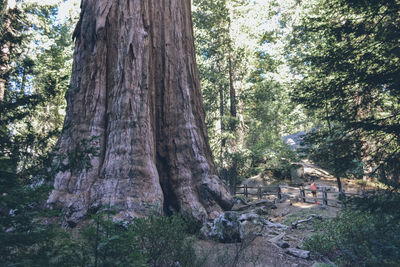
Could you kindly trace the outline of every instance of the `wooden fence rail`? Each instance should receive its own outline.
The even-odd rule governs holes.
[[[246,185],[242,186],[237,186],[236,189],[236,194],[239,195],[241,194],[247,197],[250,195],[257,195],[258,199],[263,199],[261,198],[265,195],[276,195],[277,198],[280,199],[282,198],[282,191],[280,186],[278,185],[279,186],[260,187],[262,186],[253,187]],[[249,189],[257,189],[256,193],[249,193]],[[243,192],[239,192],[239,189],[243,189]]]
[[[336,199],[328,199],[328,194],[333,194],[347,196],[360,196],[360,197],[364,196],[364,192],[361,194],[356,193],[338,192],[329,192],[325,186],[320,189],[315,190],[317,194],[317,196],[314,200],[314,196],[313,198],[307,197],[307,193],[312,192],[312,190],[304,188],[304,186],[298,187],[280,186],[282,185],[272,186],[252,186],[244,185],[236,187],[236,195],[244,195],[247,199],[249,196],[257,196],[258,199],[262,199],[264,195],[265,196],[271,195],[275,195],[278,200],[282,199],[282,188],[294,190],[298,190],[299,194],[299,198],[301,202],[308,203],[314,203],[315,200],[320,201],[325,205],[341,204],[341,201]]]
[[[326,189],[326,187],[323,187],[322,190],[315,190],[316,191],[316,195],[315,200],[322,200],[322,201],[324,205],[328,205],[328,192]],[[314,190],[307,189],[306,190],[303,186],[299,188],[300,192],[300,196],[302,200],[303,203],[307,202],[306,199],[306,191],[310,191],[312,192]],[[318,192],[322,193],[322,198],[317,198]],[[336,194],[339,192],[332,192]],[[313,198],[314,200],[314,197]]]

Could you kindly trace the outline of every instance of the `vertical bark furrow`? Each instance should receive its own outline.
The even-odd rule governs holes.
[[[148,79],[148,54],[146,50],[147,42],[147,37],[142,20],[139,3],[135,3],[131,9],[121,4],[117,6],[118,11],[122,13],[122,17],[127,18],[122,23],[118,16],[112,16],[116,19],[109,27],[114,30],[115,36],[111,36],[111,46],[116,46],[115,55],[111,55],[117,62],[109,67],[113,69],[115,85],[110,88],[111,92],[109,99],[110,113],[115,115],[108,125],[109,133],[108,143],[110,148],[107,150],[104,168],[107,180],[119,180],[118,188],[110,195],[109,189],[103,190],[104,186],[102,182],[97,183],[98,192],[103,192],[97,197],[104,200],[111,199],[111,205],[126,205],[119,208],[132,211],[133,213],[142,214],[148,209],[146,203],[152,203],[156,206],[162,206],[162,195],[155,166],[153,136],[151,124]],[[135,58],[129,58],[129,55],[139,55]],[[132,53],[127,53],[127,49],[131,49]],[[132,25],[136,26],[132,32]],[[115,186],[116,182],[111,185]]]
[[[201,221],[214,216],[224,208],[230,208],[231,198],[226,187],[216,176],[204,123],[204,114],[194,54],[194,45],[189,0],[129,1],[83,0],[81,17],[76,32],[76,44],[71,85],[67,98],[68,106],[64,132],[57,145],[63,153],[78,145],[80,140],[96,135],[100,136],[100,156],[92,159],[93,168],[87,171],[58,173],[55,182],[55,188],[48,202],[67,207],[67,218],[75,223],[88,212],[109,204],[128,216],[140,216],[161,208],[165,201],[165,208],[190,214]]]

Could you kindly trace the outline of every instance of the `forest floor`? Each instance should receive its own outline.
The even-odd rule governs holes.
[[[320,205],[304,203],[291,203],[288,201],[276,204],[277,209],[272,210],[268,217],[271,222],[277,223],[281,223],[290,227],[284,230],[280,229],[263,228],[261,232],[257,231],[260,235],[259,236],[245,235],[244,240],[240,243],[233,244],[216,242],[211,240],[200,240],[195,244],[200,258],[205,258],[205,266],[213,267],[216,266],[241,266],[245,267],[256,266],[287,266],[294,267],[311,266],[318,261],[321,262],[321,259],[303,259],[287,254],[284,249],[269,240],[280,235],[283,235],[279,241],[284,241],[288,243],[291,248],[300,248],[305,238],[311,235],[315,232],[314,225],[315,221],[306,222],[298,225],[297,229],[291,229],[290,224],[298,220],[306,219],[314,214],[322,217],[322,220],[315,220],[322,223],[325,219],[334,218],[339,208],[333,207],[324,207]],[[236,265],[233,264],[236,260]]]
[[[333,205],[329,206],[311,203],[304,203],[298,200],[299,191],[289,186],[282,189],[283,194],[291,197],[276,204],[276,208],[268,211],[267,217],[270,222],[275,223],[280,223],[288,226],[288,229],[280,229],[265,227],[252,231],[258,234],[253,234],[245,235],[242,242],[234,244],[221,243],[210,240],[198,240],[195,245],[199,257],[204,259],[204,266],[238,266],[242,267],[259,266],[299,267],[306,266],[317,266],[317,263],[330,263],[328,259],[322,258],[318,258],[312,255],[309,259],[304,259],[287,254],[287,250],[282,248],[277,245],[278,242],[285,242],[289,244],[290,248],[301,248],[304,240],[316,232],[316,224],[326,222],[335,216],[340,209],[340,206],[334,204],[336,199],[337,186],[335,178],[326,173],[315,179],[316,186],[320,188],[325,187],[330,189],[331,194],[328,194],[328,202],[332,201]],[[348,179],[342,179],[343,188],[346,192],[359,193],[364,187]],[[318,216],[307,222],[298,224],[295,228],[291,227],[292,223],[301,220],[310,218],[312,216]],[[309,192],[307,198],[312,200],[312,196]],[[307,189],[308,181],[304,181]]]

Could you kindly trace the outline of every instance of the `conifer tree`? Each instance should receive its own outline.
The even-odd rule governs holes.
[[[398,135],[400,127],[399,106],[399,91],[400,63],[398,50],[400,2],[395,0],[381,1],[345,1],[339,0],[331,1],[319,0],[306,4],[305,11],[307,15],[303,16],[294,31],[295,35],[291,43],[290,55],[294,68],[303,78],[296,86],[294,98],[309,109],[318,112],[325,123],[321,142],[328,144],[329,160],[338,177],[350,171],[359,168],[361,160],[368,166],[363,170],[376,175],[387,181],[398,185],[399,181],[398,169],[399,163],[399,140]]]
[[[47,183],[51,178],[50,166],[52,162],[49,152],[53,149],[56,135],[60,132],[62,121],[61,109],[70,74],[72,52],[71,47],[71,24],[60,24],[55,21],[56,7],[52,6],[31,4],[22,1],[17,3],[12,10],[14,16],[9,16],[10,11],[1,14],[3,19],[7,15],[12,28],[2,28],[2,46],[5,42],[8,48],[7,61],[7,66],[1,74],[4,82],[4,97],[0,104],[0,240],[0,262],[6,266],[14,265],[31,266],[47,257],[44,248],[53,241],[54,233],[51,228],[42,224],[41,218],[51,216],[42,208],[50,191]]]

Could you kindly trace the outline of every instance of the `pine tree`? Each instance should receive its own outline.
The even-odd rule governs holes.
[[[399,79],[400,69],[398,48],[399,34],[399,18],[400,2],[395,0],[381,1],[326,1],[320,0],[306,5],[307,16],[303,16],[298,25],[294,30],[295,34],[291,44],[292,48],[289,55],[292,59],[293,66],[303,78],[297,85],[294,97],[300,103],[317,112],[322,120],[325,121],[323,138],[328,145],[331,156],[329,160],[338,176],[342,175],[361,164],[343,164],[347,162],[363,162],[368,164],[370,174],[376,174],[384,179],[388,178],[397,185],[399,181],[398,171],[399,161],[399,140],[398,135],[400,127],[399,106]]]
[[[50,227],[42,223],[42,218],[52,215],[42,209],[50,190],[47,181],[51,178],[50,167],[52,162],[49,152],[53,149],[55,136],[59,132],[62,119],[59,113],[60,104],[67,86],[70,72],[70,64],[68,60],[72,56],[70,36],[71,27],[67,24],[59,25],[54,21],[55,7],[18,2],[12,10],[14,16],[9,17],[12,30],[3,32],[1,40],[8,45],[7,66],[6,71],[2,73],[4,81],[4,97],[0,104],[0,214],[0,262],[6,266],[10,265],[33,266],[43,259],[47,259],[46,251],[39,248],[46,248],[53,241],[54,233]],[[10,11],[1,14],[5,17]]]

